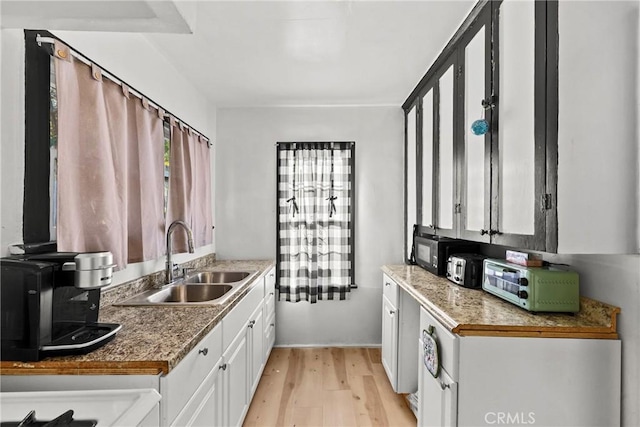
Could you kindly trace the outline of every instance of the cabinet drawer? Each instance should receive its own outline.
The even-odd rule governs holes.
[[[276,332],[275,323],[275,312],[269,317],[268,317],[265,323],[264,354],[264,359],[266,364],[269,355],[275,343],[275,336]]]
[[[396,282],[391,279],[390,277],[383,273],[383,295],[387,297],[388,300],[394,307],[398,307],[398,294],[399,288]]]
[[[246,327],[250,316],[255,310],[258,305],[262,303],[264,296],[264,277],[261,277],[254,282],[251,289],[242,299],[222,320],[223,331],[222,336],[222,346],[226,349],[242,329]]]
[[[272,291],[267,290],[265,295],[264,306],[264,312],[265,318],[269,317],[273,314],[275,314],[275,290],[270,290]]]
[[[265,278],[265,295],[266,295],[275,288],[276,277],[275,272],[275,267],[273,267],[266,273]]]
[[[222,355],[222,325],[218,324],[195,348],[191,350],[183,360],[167,375],[160,378],[160,391],[163,403],[162,407],[163,417],[170,424],[194,394],[203,380],[213,368]]]
[[[458,381],[458,337],[450,332],[429,313],[422,307],[420,309],[420,321],[419,340],[421,346],[422,344],[422,335],[424,330],[428,330],[430,325],[434,327],[434,336],[438,344],[440,355],[440,366],[452,377],[454,381]],[[419,351],[420,357],[420,365],[422,370],[423,364],[423,350],[421,347]]]

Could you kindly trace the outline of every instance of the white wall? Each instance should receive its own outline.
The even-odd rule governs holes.
[[[215,109],[196,87],[168,62],[142,34],[129,33],[73,32],[55,31],[56,35],[151,99],[213,140],[215,136]],[[2,70],[1,85],[2,92],[0,161],[1,175],[0,197],[2,201],[1,214],[0,254],[4,257],[8,252],[7,246],[22,241],[22,215],[24,168],[24,38],[22,30],[2,30]],[[143,263],[133,264],[114,275],[114,283],[120,283],[164,268],[164,259]],[[196,249],[196,255],[179,255],[174,258],[178,263],[215,251],[215,244]]]
[[[559,68],[558,163],[558,253],[637,253],[639,249],[638,232],[638,132],[637,95],[638,77],[638,12],[640,1],[560,1],[559,6]]]
[[[217,255],[219,259],[254,258],[275,259],[276,249],[276,141],[355,141],[356,199],[356,260],[355,264],[357,286],[348,301],[322,301],[317,304],[278,302],[276,308],[278,327],[276,345],[379,345],[381,341],[381,326],[382,264],[402,262],[403,208],[403,116],[401,108],[397,107],[328,107],[230,108],[219,109],[217,130],[218,152],[215,174],[217,183],[216,215],[218,223]]]

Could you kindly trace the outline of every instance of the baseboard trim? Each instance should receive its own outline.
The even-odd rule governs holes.
[[[277,344],[273,346],[276,348],[330,348],[334,347],[343,348],[381,348],[381,344]]]

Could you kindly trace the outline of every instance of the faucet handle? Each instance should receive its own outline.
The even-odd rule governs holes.
[[[182,277],[185,278],[186,278],[188,273],[191,271],[195,270],[195,268],[193,267],[183,267],[182,270]]]

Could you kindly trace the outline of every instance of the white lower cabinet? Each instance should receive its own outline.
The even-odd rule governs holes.
[[[423,426],[453,426],[457,425],[457,383],[453,381],[445,371],[441,371],[439,377],[435,378],[425,369],[420,373],[419,384],[420,396],[419,400],[418,421],[418,425]]]
[[[415,299],[408,294],[385,274],[383,278],[382,317],[382,340],[381,351],[382,363],[393,388],[396,393],[414,393],[418,387],[417,355],[415,351],[415,332],[418,328],[419,316],[419,305]]]
[[[142,425],[224,427],[241,426],[275,340],[275,303],[274,299],[275,269],[272,268],[252,285],[251,289],[197,345],[166,375],[0,375],[0,387],[3,392],[32,391],[109,390],[154,389],[162,396],[159,409],[152,412]]]
[[[473,426],[498,424],[507,425],[582,426],[614,426],[620,424],[621,374],[621,344],[619,340],[599,339],[532,338],[473,336],[459,336],[452,333],[421,307],[418,346],[419,364],[419,426]],[[439,349],[441,370],[436,378],[425,367],[422,333],[434,326],[434,335]]]
[[[248,362],[247,358],[248,354],[247,336],[246,331],[242,331],[228,348],[224,356],[223,373],[224,377],[223,384],[223,426],[236,426],[240,425],[248,408],[249,400]]]

